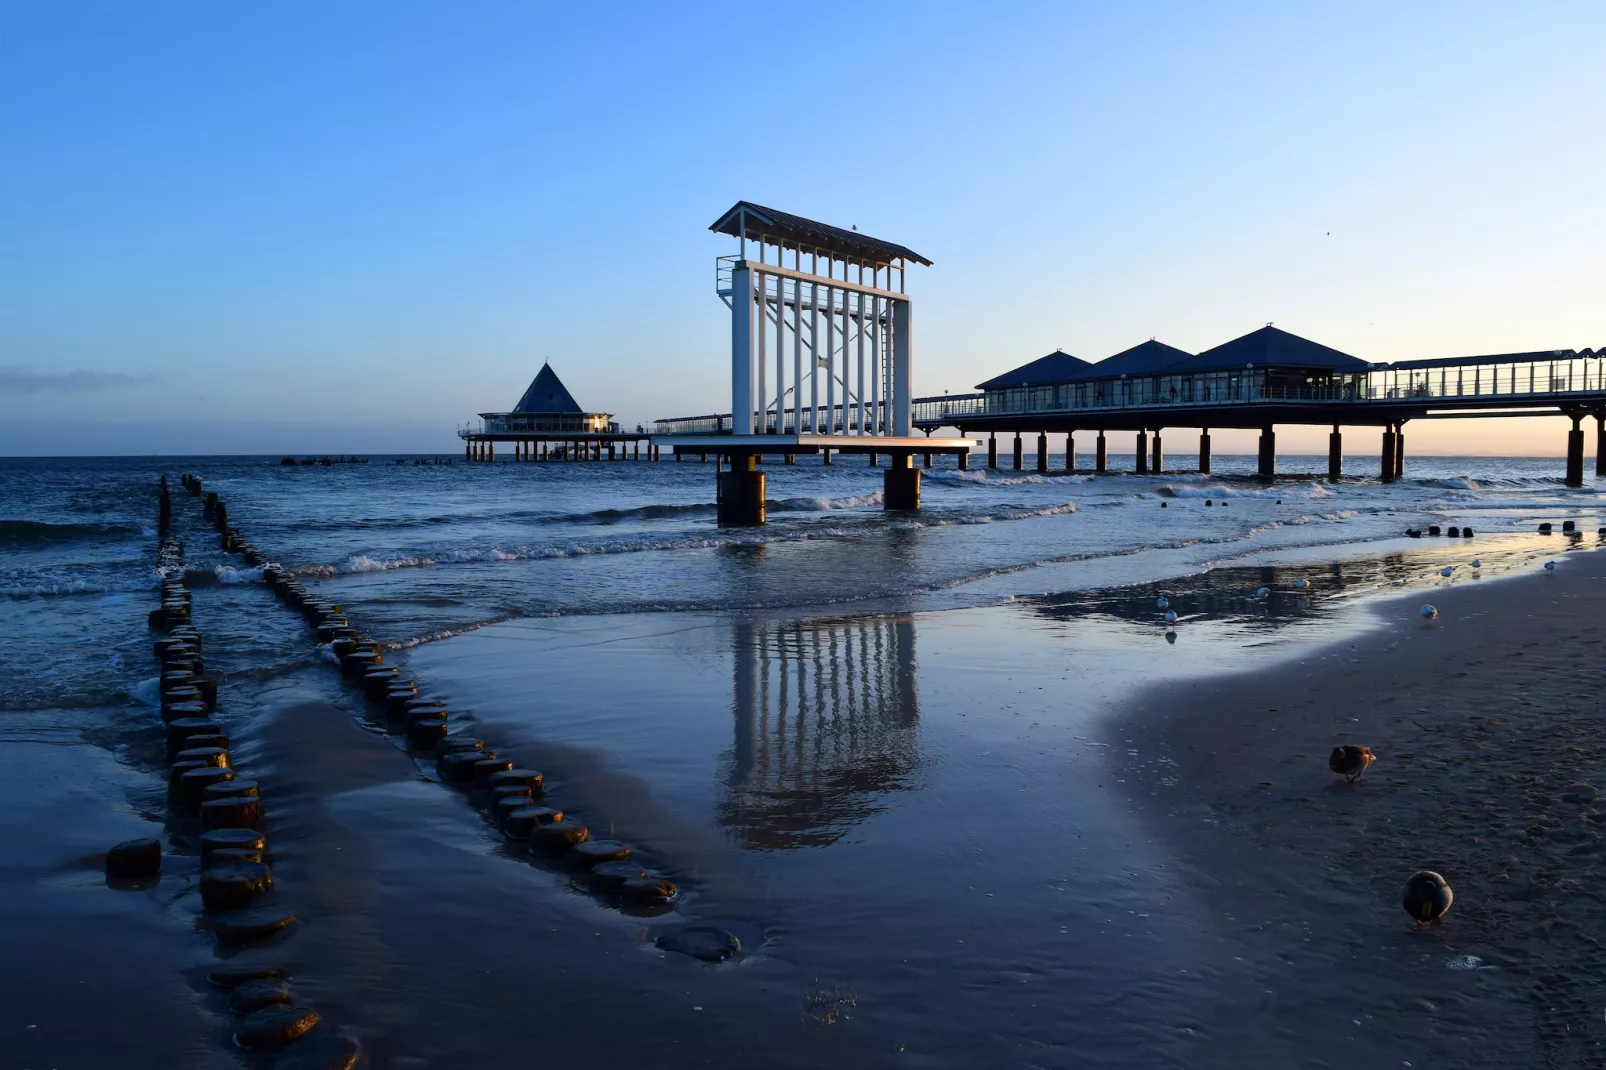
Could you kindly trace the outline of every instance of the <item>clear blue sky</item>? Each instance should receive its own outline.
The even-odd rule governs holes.
[[[727,407],[728,315],[713,293],[713,260],[731,244],[705,227],[736,199],[750,199],[908,244],[936,262],[914,276],[918,392],[955,391],[1058,347],[1093,360],[1150,337],[1198,350],[1270,322],[1371,360],[1606,344],[1606,95],[1600,87],[1606,4],[1353,3],[865,4],[209,3],[116,2],[0,5],[0,453],[456,451],[455,423],[511,404],[546,358],[584,404],[634,422]],[[1558,452],[1563,443],[1545,421],[1441,423],[1414,436],[1413,449]]]

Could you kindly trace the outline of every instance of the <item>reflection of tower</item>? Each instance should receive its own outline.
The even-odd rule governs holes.
[[[830,622],[736,623],[733,638],[735,739],[728,765],[727,791],[717,807],[721,822],[740,834],[749,848],[778,849],[828,845],[880,808],[879,795],[906,787],[918,760],[915,732],[918,714],[915,680],[914,621],[879,617]]]

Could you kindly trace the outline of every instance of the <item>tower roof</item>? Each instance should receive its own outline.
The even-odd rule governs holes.
[[[995,377],[977,386],[980,390],[993,390],[1066,381],[1091,367],[1087,362],[1057,349],[1052,353]]]
[[[1175,371],[1185,374],[1204,371],[1240,369],[1250,364],[1260,367],[1318,368],[1336,371],[1363,371],[1370,367],[1369,362],[1269,325],[1200,353]]]
[[[520,413],[583,413],[581,408],[547,362],[543,366],[512,411]]]
[[[785,247],[828,251],[841,256],[879,263],[900,259],[930,266],[930,261],[904,246],[759,205],[745,201],[739,201],[710,226],[709,230],[734,236],[744,233],[755,239],[760,235]]]
[[[1123,375],[1148,375],[1157,374],[1191,358],[1192,354],[1169,345],[1150,339],[1089,366],[1075,377],[1080,380],[1089,380],[1117,378]]]

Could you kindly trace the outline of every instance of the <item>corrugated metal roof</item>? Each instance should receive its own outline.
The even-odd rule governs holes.
[[[1115,379],[1123,375],[1134,376],[1158,374],[1192,357],[1190,353],[1152,339],[1090,365],[1074,378],[1081,381]]]
[[[990,390],[1067,381],[1092,365],[1087,362],[1058,350],[1052,353],[977,385],[977,389]]]
[[[584,411],[552,370],[549,363],[545,363],[512,411],[520,413],[565,413],[578,414]]]
[[[787,246],[829,251],[845,256],[884,264],[898,258],[930,266],[932,262],[904,246],[874,238],[853,230],[847,230],[745,201],[739,201],[710,226],[710,230],[735,236],[741,235],[744,221],[747,237],[756,239],[760,233]]]
[[[1250,333],[1198,354],[1185,364],[1172,370],[1180,375],[1209,371],[1241,369],[1250,364],[1260,367],[1316,368],[1337,371],[1363,371],[1371,367],[1369,363],[1353,356],[1268,325]]]
[[[1459,366],[1483,365],[1569,359],[1575,356],[1586,356],[1593,355],[1591,351],[1553,350],[1523,353],[1422,359],[1395,362],[1385,366],[1397,370],[1404,370]]]

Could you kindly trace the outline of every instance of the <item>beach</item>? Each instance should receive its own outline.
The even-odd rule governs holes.
[[[278,967],[321,1018],[311,1040],[355,1042],[367,1067],[479,1066],[513,1057],[698,1066],[1597,1066],[1591,885],[1599,762],[1591,670],[1601,578],[1594,490],[1559,493],[1540,480],[1489,491],[1454,473],[1394,500],[1394,488],[1178,477],[956,485],[925,528],[888,525],[843,470],[794,475],[833,483],[769,532],[727,539],[700,512],[704,481],[614,483],[604,515],[542,471],[424,472],[283,472],[228,461],[216,480],[242,533],[381,642],[385,660],[450,709],[450,729],[545,777],[544,800],[679,888],[671,905],[640,911],[595,891],[573,863],[531,852],[491,821],[486,792],[446,784],[433,755],[343,677],[261,570],[219,550],[194,498],[175,499],[188,587],[236,768],[261,784],[274,907],[294,914],[294,926],[256,947],[220,949],[198,896],[194,831],[167,808],[150,644],[153,478],[130,465],[117,488],[64,492],[100,517],[95,533],[63,532],[72,504],[28,522],[50,527],[2,608],[16,626],[0,760],[35,773],[5,781],[7,878],[29,907],[0,927],[0,950],[33,968],[11,978],[24,1066],[91,1066],[139,1046],[152,1064],[236,1066],[226,995],[205,980],[221,963]],[[105,887],[100,852],[144,828],[164,841],[163,879],[143,890]],[[1397,898],[1406,876],[1422,867],[1442,871],[1457,893],[1445,925],[1415,933]],[[1359,785],[1346,785],[1325,767],[1337,742],[1367,743],[1381,756]],[[734,936],[738,952],[712,964],[673,949],[688,925]],[[1469,523],[1477,539],[1401,539],[1406,524]],[[1575,518],[1588,536],[1536,536],[1539,518]],[[1102,540],[1110,551],[1039,556],[1038,546]],[[546,493],[535,514],[508,519],[531,492]],[[976,559],[1012,545],[1029,558],[991,562]],[[46,956],[40,931],[73,934]],[[1181,617],[1168,635],[1158,598]],[[582,612],[555,604],[596,592]]]

